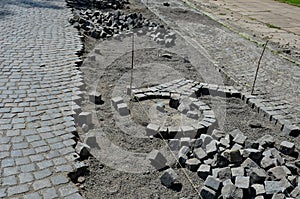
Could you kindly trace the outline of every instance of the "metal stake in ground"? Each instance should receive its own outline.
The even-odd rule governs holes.
[[[130,93],[132,99],[132,91],[131,93],[132,89],[133,78],[133,74],[134,60],[134,33],[132,33],[132,54],[131,67],[131,71],[130,86]]]
[[[255,75],[254,81],[252,86],[251,95],[253,94],[256,81],[258,74],[259,69],[261,60],[265,51],[267,45],[269,41],[270,40],[267,40],[264,46],[263,50],[259,59],[257,69]]]

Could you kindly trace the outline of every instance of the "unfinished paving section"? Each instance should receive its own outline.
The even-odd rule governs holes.
[[[239,85],[243,85],[244,91],[250,91],[257,65],[256,63],[262,49],[257,47],[256,44],[252,43],[236,34],[232,34],[229,30],[200,13],[190,8],[180,1],[172,0],[169,7],[163,7],[160,1],[142,2],[162,19],[189,43],[193,46],[215,65],[219,70],[223,72],[232,79]],[[260,69],[256,84],[255,94],[258,94],[256,101],[263,105],[267,108],[270,107],[282,115],[282,125],[294,129],[299,132],[300,117],[299,102],[299,87],[300,69],[297,65],[277,56],[270,51],[266,51],[262,61],[262,66]]]
[[[268,149],[260,147],[258,153],[257,142],[252,146],[243,142],[246,135],[252,142],[262,135],[268,134],[273,135],[277,144],[285,140],[292,142],[294,138],[279,133],[271,123],[269,116],[264,114],[269,110],[263,108],[266,104],[258,104],[259,100],[251,99],[244,94],[243,100],[255,111],[249,110],[247,105],[241,104],[241,100],[230,98],[224,99],[231,102],[227,110],[229,122],[225,126],[224,137],[220,134],[211,139],[208,135],[202,134],[202,137],[207,137],[213,143],[204,144],[195,157],[193,149],[195,140],[191,139],[170,140],[175,148],[186,146],[180,151],[188,154],[181,154],[180,160],[185,160],[185,169],[177,168],[170,164],[174,171],[169,169],[162,172],[154,172],[150,169],[145,157],[149,153],[152,162],[158,163],[159,168],[167,163],[157,150],[151,149],[160,149],[160,139],[146,137],[147,129],[158,132],[161,127],[134,122],[135,117],[143,112],[130,109],[126,87],[129,83],[129,78],[122,78],[130,72],[130,63],[131,41],[130,34],[124,34],[128,36],[122,36],[103,41],[99,41],[99,45],[93,50],[81,68],[85,73],[89,90],[95,90],[102,93],[104,104],[100,105],[86,99],[83,110],[93,112],[93,123],[95,120],[95,127],[86,133],[92,135],[86,141],[93,144],[93,154],[99,160],[91,159],[91,175],[86,177],[86,195],[92,198],[96,196],[123,198],[149,198],[154,197],[169,198],[173,196],[178,197],[195,197],[189,182],[183,179],[182,170],[193,172],[191,178],[200,189],[204,185],[203,189],[213,197],[220,194],[219,188],[222,186],[220,180],[210,177],[207,182],[203,184],[195,171],[202,161],[197,158],[204,154],[208,159],[199,172],[200,176],[211,175],[210,168],[217,169],[220,165],[214,165],[215,158],[222,154],[217,150],[234,149],[239,148],[245,160],[247,156],[258,155],[263,151]],[[191,51],[183,44],[180,32],[173,47],[166,49],[161,49],[147,40],[141,41],[136,37],[136,55],[134,75],[134,82],[140,90],[141,102],[151,103],[154,96],[166,97],[157,95],[155,86],[174,80],[179,71],[180,75],[201,82],[201,76],[207,77],[215,75],[214,71],[207,71],[214,66],[206,63],[210,61],[214,62],[204,48],[192,39],[188,40],[188,47],[195,47]],[[235,190],[234,186],[240,182],[246,182],[249,177],[242,164],[230,165],[230,172],[239,178],[232,177],[233,186],[228,184],[229,190]],[[188,11],[180,9],[182,5],[176,4],[177,8],[168,19],[172,20],[182,13],[182,24],[192,22],[198,15],[193,15],[187,19],[183,16],[190,16]],[[218,30],[219,26],[209,19],[204,17],[202,21],[198,19],[194,21],[194,25],[201,23],[207,25],[199,33],[205,37],[216,24]],[[258,198],[261,198],[265,187],[268,187],[268,194],[270,197],[270,185],[279,185],[281,190],[282,186],[278,179],[270,180],[278,183],[262,183],[257,187],[261,189]],[[171,189],[167,189],[161,185],[157,176],[162,176],[161,183],[170,188],[177,178],[183,186],[182,191],[176,192]],[[218,85],[209,85],[212,95],[225,88],[222,84],[214,83]],[[240,194],[249,189],[248,183],[244,183],[236,190]],[[232,127],[241,129],[238,137],[232,133]],[[282,146],[293,149],[293,144],[283,142]],[[179,89],[180,80],[169,90]],[[158,103],[156,109],[164,111],[164,105]],[[230,142],[225,138],[228,133],[233,135],[233,139],[229,138]],[[269,146],[275,148],[271,151],[285,151],[278,147]],[[214,186],[211,182],[219,182],[220,187]],[[202,53],[198,56],[192,53],[197,50]],[[198,73],[194,72],[193,67],[198,67]],[[294,183],[294,176],[290,175],[290,180]],[[192,61],[190,65],[185,65],[188,60]],[[260,117],[254,111],[268,118]],[[204,43],[209,46],[209,38]],[[277,170],[281,169],[286,165],[275,165],[281,167]],[[183,59],[186,54],[190,55],[187,59]],[[258,121],[258,126],[251,121]],[[215,195],[212,189],[218,190]],[[223,145],[217,139],[222,139]],[[144,134],[138,138],[137,134]],[[165,10],[164,14],[171,13]],[[240,112],[250,113],[244,115]],[[233,35],[233,40],[238,38]],[[202,59],[204,54],[207,59]],[[177,70],[175,73],[170,68]],[[166,132],[163,127],[161,132]],[[232,158],[225,154],[226,158]],[[283,154],[279,156],[286,158]],[[174,88],[177,83],[178,88]],[[211,36],[212,40],[216,38]],[[247,41],[244,45],[248,45]],[[146,96],[151,99],[144,98]],[[246,152],[242,152],[245,148]],[[249,155],[249,151],[253,154]]]
[[[70,27],[67,19],[72,16],[71,10],[67,9],[64,0],[48,1],[30,0],[26,1],[18,0],[2,0],[0,4],[0,22],[1,30],[0,39],[1,47],[0,52],[1,56],[0,61],[0,157],[1,163],[0,198],[83,198],[78,192],[78,188],[71,182],[67,175],[82,166],[81,162],[75,161],[78,157],[73,146],[76,144],[74,132],[76,131],[72,108],[75,102],[80,100],[80,89],[82,85],[80,73],[76,68],[76,63],[80,61],[76,53],[82,50],[82,44],[76,29]]]

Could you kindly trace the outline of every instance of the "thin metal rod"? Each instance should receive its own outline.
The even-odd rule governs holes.
[[[133,96],[131,95],[133,80],[133,75],[134,61],[134,33],[132,33],[132,53],[131,68],[131,72],[130,87],[130,95]]]
[[[256,81],[258,74],[259,69],[261,61],[267,45],[269,41],[268,39],[265,44],[262,52],[258,62],[257,69],[255,75],[254,81],[252,86],[251,95],[253,94],[255,86]]]

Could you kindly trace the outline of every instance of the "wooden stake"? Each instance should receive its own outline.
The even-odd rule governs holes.
[[[257,69],[255,75],[254,81],[252,86],[251,95],[253,94],[255,86],[256,81],[258,74],[259,69],[261,61],[262,58],[265,51],[267,45],[269,41],[268,39],[265,44],[262,52],[258,62]]]

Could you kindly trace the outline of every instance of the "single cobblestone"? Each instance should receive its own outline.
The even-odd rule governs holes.
[[[42,180],[34,181],[32,185],[33,189],[36,191],[44,188],[51,187],[51,183],[50,183],[49,179],[44,179]]]
[[[33,173],[36,180],[37,179],[42,179],[51,175],[53,173],[49,170],[51,169],[43,169],[45,170],[38,171]]]
[[[21,171],[26,173],[27,172],[31,172],[36,170],[36,168],[35,164],[32,163],[30,164],[25,165],[21,166],[20,165]]]
[[[12,195],[24,193],[28,191],[29,191],[29,189],[28,185],[17,185],[19,186],[8,187],[7,191],[8,195],[8,196],[12,196]]]
[[[68,186],[64,186],[60,188],[59,187],[59,192],[62,197],[64,197],[74,193],[78,192],[78,189],[73,185],[74,186],[70,185],[66,185]]]
[[[37,163],[37,165],[39,169],[43,169],[53,166],[53,164],[51,160],[47,160],[45,161],[44,161]]]
[[[32,193],[24,195],[24,199],[42,199],[42,197],[36,192],[34,193]]]
[[[15,165],[15,160],[11,158],[5,158],[7,159],[3,159],[1,162],[1,168],[3,168],[13,166]]]
[[[83,197],[78,193],[74,193],[76,194],[73,194],[69,196],[65,197],[65,199],[83,199]]]
[[[55,176],[51,177],[51,181],[54,185],[58,185],[68,183],[69,181],[70,180],[66,177],[61,175],[59,176]]]
[[[27,157],[23,157],[21,158],[17,158],[15,159],[16,163],[16,165],[20,165],[29,164],[30,163],[30,159]]]
[[[46,189],[41,191],[43,196],[43,198],[51,199],[54,198],[58,198],[57,192],[56,189],[52,188],[48,188],[50,189]]]
[[[6,167],[8,168],[4,168],[3,172],[3,176],[7,176],[14,175],[19,173],[19,168],[17,167]]]
[[[34,179],[32,174],[30,173],[20,173],[18,177],[19,177],[19,180],[21,184],[24,183],[33,181],[33,179]]]
[[[2,185],[8,185],[9,186],[18,184],[17,183],[17,178],[14,176],[8,176],[10,177],[6,177],[2,178]]]

